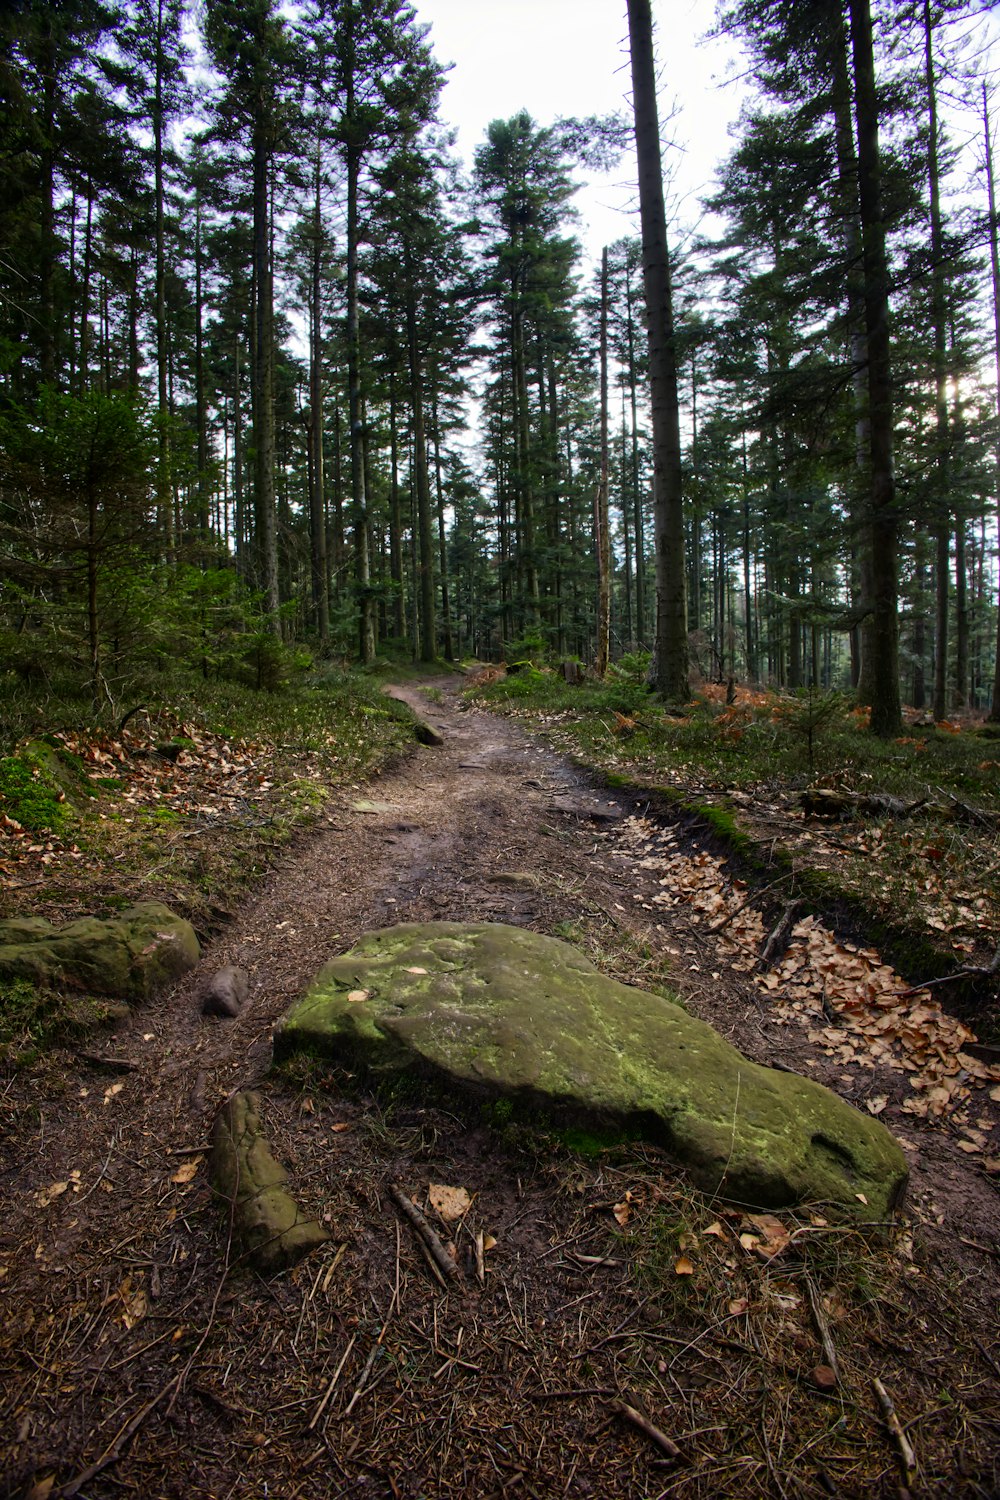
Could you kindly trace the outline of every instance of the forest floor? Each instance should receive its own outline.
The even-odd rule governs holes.
[[[767,921],[739,874],[684,815],[652,814],[644,798],[600,788],[520,725],[459,701],[452,678],[399,690],[445,737],[441,748],[418,748],[365,789],[345,786],[248,895],[181,986],[124,1018],[99,1050],[52,1049],[0,1079],[0,1173],[6,1205],[0,1230],[0,1494],[22,1497],[228,1497],[647,1496],[994,1495],[1000,1492],[1000,1193],[1000,1071],[963,1049],[975,1041],[929,990],[914,995],[874,950],[809,918],[774,969],[754,972]],[[578,943],[607,973],[652,989],[666,984],[756,1061],[810,1074],[884,1121],[904,1144],[913,1178],[901,1220],[864,1232],[815,1210],[754,1217],[697,1193],[660,1153],[639,1146],[578,1154],[564,1138],[467,1111],[380,1103],[313,1064],[270,1071],[271,1027],[327,958],[375,927],[432,919],[513,922]],[[267,1132],[301,1202],[330,1228],[331,1242],[286,1275],[266,1282],[231,1264],[224,1217],[209,1188],[205,1158],[216,1109],[235,1088],[257,1089]],[[423,1199],[431,1183],[465,1188],[472,1206],[452,1232],[461,1259],[480,1230],[488,1237],[483,1281],[470,1272],[449,1291],[437,1284],[386,1191],[392,1181]],[[236,1021],[203,1019],[198,996],[208,977],[228,962],[248,970],[251,998]],[[896,1427],[887,1422],[880,1390],[894,1403]]]

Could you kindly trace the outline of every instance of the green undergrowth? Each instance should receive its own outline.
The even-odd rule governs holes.
[[[78,1044],[89,1036],[114,1026],[127,1012],[127,1006],[104,998],[76,995],[68,996],[41,989],[22,979],[0,979],[0,1067],[22,1067],[32,1063],[42,1052],[54,1047]]]
[[[882,951],[911,980],[933,978],[970,963],[987,963],[1000,936],[1000,743],[976,724],[935,726],[910,723],[900,737],[887,743],[876,739],[843,695],[744,693],[730,706],[722,689],[704,689],[680,715],[663,709],[633,666],[601,683],[566,684],[555,674],[533,667],[469,689],[478,702],[523,723],[618,790],[640,793],[654,815],[695,823],[738,862],[742,873],[769,885],[783,873],[790,878],[776,897],[779,905],[794,894]],[[835,825],[802,818],[799,792],[816,784],[859,795],[885,794],[925,805],[909,816],[860,813]],[[949,1001],[977,1010],[976,985],[949,988]]]

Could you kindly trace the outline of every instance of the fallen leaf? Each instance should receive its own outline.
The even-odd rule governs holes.
[[[428,1190],[428,1195],[431,1206],[445,1222],[453,1222],[463,1217],[471,1206],[471,1199],[466,1189],[462,1187],[450,1187],[445,1185],[430,1183]]]
[[[866,1100],[866,1107],[871,1115],[879,1115],[887,1106],[887,1096],[877,1095]]]
[[[982,1146],[973,1141],[966,1139],[960,1139],[957,1143],[959,1149],[969,1154],[976,1154],[982,1150]]]
[[[362,989],[352,991],[348,993],[347,1000],[352,1003],[359,1003],[368,1000],[370,991]]]
[[[27,1493],[27,1500],[49,1500],[54,1484],[54,1476],[50,1476],[35,1482]]]
[[[614,1205],[613,1210],[614,1215],[620,1226],[624,1227],[628,1222],[631,1216],[631,1206],[626,1200]]]
[[[728,1312],[730,1316],[740,1316],[746,1313],[749,1307],[749,1300],[744,1297],[733,1299],[728,1303]]]
[[[787,1249],[791,1239],[789,1231],[782,1222],[770,1214],[748,1215],[749,1221],[763,1238],[763,1243],[753,1246],[760,1254],[768,1258],[780,1255]]]
[[[483,1238],[483,1248],[485,1252],[496,1247],[497,1241],[492,1235],[487,1233]]]
[[[58,1181],[39,1191],[34,1198],[39,1207],[46,1207],[55,1199],[63,1195],[69,1187],[69,1180]]]
[[[703,1231],[703,1235],[707,1237],[710,1236],[715,1237],[721,1241],[726,1241],[728,1237],[723,1227],[719,1221],[715,1221]]]
[[[188,1183],[195,1177],[199,1165],[203,1159],[203,1155],[197,1155],[182,1164],[170,1179],[173,1183],[182,1185]]]
[[[859,1192],[854,1195],[858,1201],[867,1206],[868,1202],[867,1197],[861,1192]]]
[[[837,1384],[837,1376],[832,1367],[826,1364],[819,1364],[812,1370],[812,1378],[815,1385],[821,1390],[833,1390]]]
[[[124,1088],[124,1083],[120,1080],[105,1090],[102,1103],[106,1104]]]
[[[425,967],[413,966],[405,968],[405,972],[416,975],[424,975],[428,973]]]
[[[674,1270],[676,1275],[681,1276],[690,1276],[694,1274],[695,1268],[693,1262],[686,1256],[679,1256],[675,1262]]]
[[[1000,1174],[1000,1157],[986,1157],[983,1162],[983,1166],[986,1172],[991,1175],[995,1175]]]
[[[1000,1085],[998,1085],[989,1091],[989,1096],[992,1101],[1000,1103]]]
[[[348,1131],[352,1128],[350,1122],[339,1122],[332,1125],[331,1129],[333,1133],[340,1133]]]

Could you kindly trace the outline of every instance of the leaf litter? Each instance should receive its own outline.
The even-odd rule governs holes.
[[[631,858],[659,887],[646,904],[652,909],[683,909],[689,920],[709,935],[721,959],[756,989],[776,1024],[805,1028],[806,1039],[822,1056],[843,1067],[874,1072],[878,1066],[893,1072],[906,1095],[899,1104],[903,1113],[958,1134],[958,1146],[992,1174],[995,1169],[997,1131],[992,1120],[978,1128],[975,1122],[984,1094],[995,1101],[1000,1095],[1000,1064],[988,1064],[964,1050],[978,1038],[965,1023],[948,1014],[927,989],[912,989],[872,947],[856,947],[840,940],[817,916],[809,915],[794,923],[787,952],[771,969],[758,973],[759,956],[769,934],[761,913],[748,898],[747,884],[728,875],[724,859],[704,849],[692,852],[679,833],[645,817],[633,816],[616,832],[621,856]],[[887,1097],[878,1093],[865,1102],[870,1113],[878,1115],[886,1108]]]

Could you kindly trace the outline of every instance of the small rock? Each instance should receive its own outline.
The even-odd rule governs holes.
[[[444,736],[436,729],[425,721],[417,720],[414,725],[414,735],[418,742],[428,746],[437,747],[444,746]]]
[[[206,1015],[228,1018],[235,1018],[239,1013],[247,997],[248,989],[248,981],[246,973],[242,968],[227,966],[219,970],[210,981],[203,994],[202,1013]]]

